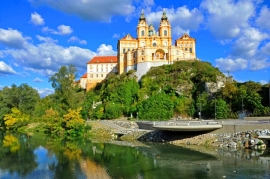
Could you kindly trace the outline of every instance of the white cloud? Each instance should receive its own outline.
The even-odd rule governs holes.
[[[270,42],[268,42],[268,43],[264,45],[261,49],[261,51],[264,55],[269,56],[270,56]]]
[[[36,38],[40,41],[48,43],[54,43],[59,41],[57,40],[55,40],[49,37],[45,37],[37,35],[36,34]]]
[[[270,23],[269,19],[270,15],[270,9],[265,6],[263,7],[262,7],[258,18],[256,20],[256,24],[260,27],[262,28],[270,31]]]
[[[239,1],[231,0],[206,0],[201,3],[201,9],[207,11],[207,16],[206,14],[207,22],[207,26],[216,38],[220,40],[229,40],[238,37],[241,33],[242,29],[248,27],[250,18],[255,14],[255,4],[253,0],[237,0]]]
[[[255,57],[253,56],[258,56],[257,51],[258,53],[258,48],[262,41],[269,37],[269,35],[265,33],[260,32],[258,29],[252,28],[247,28],[245,29],[244,29],[242,34],[241,35],[236,41],[232,47],[232,51],[231,55],[235,57],[248,58]]]
[[[42,98],[54,93],[54,90],[49,88],[35,88],[38,92],[39,94]]]
[[[113,34],[112,38],[118,38],[116,39],[120,38],[120,34],[118,33],[114,33],[116,34]]]
[[[48,27],[43,27],[42,30],[43,32],[48,33],[59,35],[68,35],[72,33],[73,31],[73,29],[69,26],[63,25],[59,25],[57,28],[57,30],[51,29]]]
[[[221,71],[225,72],[230,71],[230,72],[246,69],[248,65],[248,61],[244,59],[239,58],[234,60],[229,58],[220,58],[215,60],[217,64],[217,66]]]
[[[37,82],[43,82],[43,80],[39,78],[36,78],[32,81]]]
[[[85,44],[83,45],[87,44],[87,41],[86,40],[82,40],[75,36],[73,36],[69,38],[68,41],[69,42],[78,42],[80,44]]]
[[[41,15],[35,12],[33,13],[31,13],[31,18],[30,22],[34,24],[35,25],[41,25],[45,24],[44,20]]]
[[[73,31],[71,27],[69,26],[63,25],[61,25],[57,27],[58,31],[59,34],[62,35],[67,35],[72,33]]]
[[[117,53],[118,52],[114,51],[111,45],[101,44],[97,50],[97,55],[104,56],[116,55]]]
[[[196,8],[190,10],[185,6],[181,6],[183,7],[178,7],[177,9],[171,8],[168,9],[164,8],[165,9],[157,8],[160,9],[155,12],[152,12],[148,14],[146,14],[146,18],[148,22],[154,24],[156,27],[159,26],[160,20],[162,16],[163,11],[165,12],[171,24],[173,33],[178,34],[176,35],[181,35],[184,33],[189,33],[190,30],[194,31],[198,30],[198,29],[200,25],[203,21],[203,16],[200,11]]]
[[[57,41],[47,37],[36,36],[40,41],[40,43],[35,45],[29,42],[25,45],[23,49],[11,49],[11,48],[4,50],[0,51],[6,56],[10,56],[14,59],[16,64],[18,64],[24,68],[24,70],[29,71],[47,76],[53,75],[61,66],[68,65],[72,64],[76,66],[79,71],[85,71],[86,63],[92,58],[97,55],[116,55],[118,52],[114,51],[111,45],[101,44],[95,52],[88,49],[81,48],[76,46],[63,47],[63,46],[57,44]],[[12,70],[9,71],[12,73]]]
[[[256,70],[260,70],[266,68],[268,68],[270,65],[270,61],[266,59],[252,59],[250,62],[250,69],[256,71]]]
[[[131,14],[135,9],[135,8],[132,4],[132,0],[99,0],[101,1],[95,0],[59,0],[55,1],[49,0],[29,0],[29,2],[33,5],[43,5],[51,7],[69,14],[73,14],[77,15],[83,19],[87,20],[102,21],[107,21],[107,22],[111,21],[112,16],[120,15],[123,16],[127,16]]]
[[[10,28],[7,30],[0,28],[0,42],[8,47],[15,48],[19,49],[24,47],[27,43],[27,38],[23,37],[21,32],[17,31],[19,30],[14,30]]]
[[[7,65],[4,61],[0,61],[0,75],[17,74],[16,73],[11,66]]]

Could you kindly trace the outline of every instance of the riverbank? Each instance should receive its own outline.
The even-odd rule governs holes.
[[[121,121],[113,120],[109,122],[122,127],[126,128],[129,132],[118,138],[125,141],[136,140],[144,142],[156,142],[167,143],[180,146],[187,145],[192,145],[207,146],[236,149],[239,148],[256,149],[261,150],[265,149],[268,144],[266,140],[259,139],[259,136],[270,136],[270,129],[259,129],[249,130],[233,133],[221,133],[217,134],[211,133],[189,132],[174,132],[170,131],[150,130],[139,130],[135,122],[131,121]],[[97,137],[101,134],[107,133],[107,135],[105,136],[114,137],[114,130],[109,127],[104,125],[95,125],[99,123],[98,121],[94,121],[89,124],[93,127],[91,132]],[[99,126],[98,128],[93,126]]]

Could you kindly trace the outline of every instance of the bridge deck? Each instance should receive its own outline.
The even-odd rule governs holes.
[[[222,128],[222,125],[218,122],[211,120],[207,121],[186,121],[168,122],[154,122],[153,124],[153,128],[156,129],[160,130],[177,131],[208,131],[217,129]]]

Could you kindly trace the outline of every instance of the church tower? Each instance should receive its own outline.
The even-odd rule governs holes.
[[[138,43],[138,47],[144,47],[146,44],[146,38],[147,38],[149,34],[148,33],[148,26],[144,13],[144,11],[142,10],[139,20],[137,27],[137,33]]]
[[[160,23],[159,29],[158,32],[159,30],[159,35],[161,39],[161,45],[167,47],[172,45],[171,30],[171,26],[165,12],[163,10],[163,12]]]

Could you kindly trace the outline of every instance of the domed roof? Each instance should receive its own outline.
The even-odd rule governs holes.
[[[165,12],[163,10],[163,13],[161,19],[162,20],[168,20],[168,19]]]
[[[142,8],[141,14],[139,20],[141,21],[142,20],[146,20],[146,18],[145,18],[143,9]]]
[[[154,27],[151,23],[149,26],[149,31],[154,31]]]

